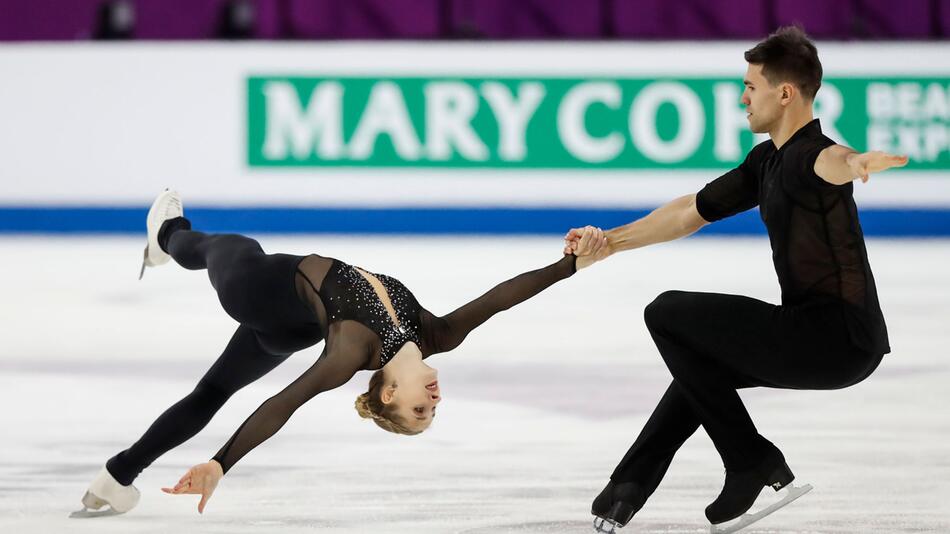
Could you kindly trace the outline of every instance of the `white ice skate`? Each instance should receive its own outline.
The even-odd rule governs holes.
[[[784,489],[785,493],[781,500],[770,505],[754,513],[747,513],[736,519],[728,522],[711,525],[710,534],[726,534],[736,532],[762,519],[787,505],[813,489],[813,487],[809,484],[798,486],[789,483]]]
[[[141,281],[146,267],[154,267],[162,265],[168,262],[170,257],[158,244],[158,235],[164,221],[183,216],[183,208],[180,195],[177,191],[166,189],[156,199],[148,212],[147,221],[147,244],[144,251],[143,261],[139,277]]]
[[[133,485],[125,486],[114,479],[104,466],[97,476],[92,482],[82,499],[83,509],[70,514],[69,518],[86,518],[110,516],[126,513],[138,504],[140,497],[140,493]],[[109,509],[99,510],[108,505]]]

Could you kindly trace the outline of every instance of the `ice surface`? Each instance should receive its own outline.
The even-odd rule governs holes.
[[[776,302],[779,294],[766,239],[692,239],[619,255],[490,320],[455,351],[427,361],[439,368],[444,397],[438,421],[429,432],[417,437],[390,436],[356,415],[352,403],[367,381],[368,373],[304,406],[278,435],[246,456],[223,481],[201,517],[195,496],[166,496],[158,488],[173,484],[188,466],[208,459],[257,405],[311,365],[320,348],[297,353],[273,373],[235,395],[201,434],[156,462],[135,482],[144,494],[139,508],[124,516],[90,520],[66,519],[105,460],[135,440],[162,410],[188,392],[226,343],[236,324],[221,311],[205,275],[170,265],[147,272],[143,281],[136,281],[143,238],[111,237],[56,238],[8,237],[0,238],[0,326],[0,533],[328,532],[421,533],[591,532],[590,504],[667,386],[669,376],[642,323],[642,308],[665,288],[734,292]],[[869,250],[894,350],[874,375],[854,388],[829,392],[754,390],[741,392],[761,432],[782,448],[800,483],[812,483],[816,491],[752,527],[747,532],[834,533],[950,532],[950,241],[872,241]],[[331,255],[401,279],[429,310],[445,312],[511,275],[557,260],[558,238],[392,238],[259,236],[266,250]],[[660,489],[623,532],[708,532],[702,510],[720,490],[724,471],[710,441],[701,431],[682,448]]]

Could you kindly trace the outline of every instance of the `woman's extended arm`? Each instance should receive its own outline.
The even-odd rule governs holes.
[[[536,295],[553,284],[574,274],[576,256],[566,254],[561,260],[544,268],[524,273],[497,285],[485,294],[442,317],[437,317],[425,310],[422,313],[423,336],[425,341],[424,354],[427,355],[449,351],[457,347],[471,331],[497,313],[508,309]]]
[[[202,494],[198,512],[203,512],[204,506],[222,476],[239,460],[251,450],[275,434],[298,408],[317,394],[343,385],[358,371],[366,365],[367,357],[364,344],[353,343],[351,350],[336,345],[331,353],[325,351],[313,366],[283,390],[266,401],[241,425],[231,438],[209,462],[192,467],[174,488],[164,488],[165,493],[182,494]]]
[[[297,379],[283,390],[266,401],[248,418],[213,458],[220,463],[225,473],[248,452],[277,432],[297,409],[316,395],[343,385],[358,371],[366,365],[367,357],[355,351],[334,351],[329,353],[325,352],[312,366]]]

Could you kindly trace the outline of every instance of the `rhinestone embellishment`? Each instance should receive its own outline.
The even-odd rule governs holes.
[[[391,315],[371,284],[354,266],[339,262],[339,266],[335,274],[341,290],[346,292],[345,298],[346,304],[341,303],[342,298],[330,299],[334,309],[327,311],[332,318],[342,320],[356,320],[368,327],[377,334],[381,341],[380,361],[384,366],[406,342],[413,341],[419,344],[418,329],[417,304],[409,291],[399,281],[385,275],[380,275],[363,270],[376,278],[387,292],[396,318]]]

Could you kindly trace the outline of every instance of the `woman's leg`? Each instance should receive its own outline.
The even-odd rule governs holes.
[[[240,325],[222,354],[198,383],[194,390],[161,414],[138,441],[109,460],[106,465],[109,472],[122,485],[130,485],[141,471],[166,452],[185,442],[205,427],[212,417],[235,392],[266,374],[286,359],[290,354],[273,354],[262,348],[255,331]]]
[[[159,245],[181,266],[190,270],[198,270],[207,269],[213,286],[217,288],[221,279],[226,278],[228,274],[241,268],[242,264],[254,258],[265,257],[264,252],[257,241],[248,237],[236,234],[208,234],[192,230],[188,220],[182,217],[165,221],[159,234]]]
[[[238,234],[208,234],[191,230],[187,219],[177,218],[165,222],[159,235],[159,243],[179,265],[190,270],[206,269],[210,281],[225,312],[239,323],[259,332],[282,332],[314,321],[313,315],[300,300],[294,285],[295,266],[301,258],[283,254],[266,255],[257,240]],[[269,347],[274,353],[292,352],[300,349],[286,350]]]

